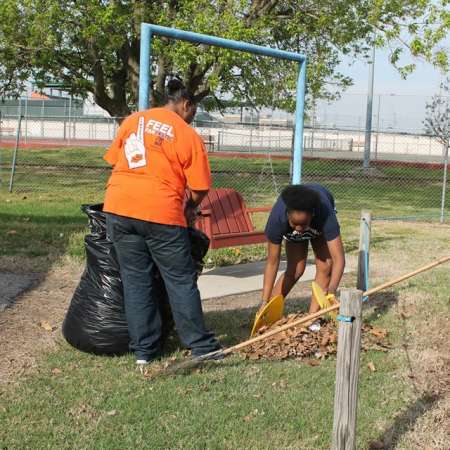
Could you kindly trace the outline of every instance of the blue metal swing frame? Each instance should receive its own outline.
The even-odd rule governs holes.
[[[293,162],[292,171],[292,184],[301,184],[302,170],[303,148],[304,116],[307,56],[298,53],[281,50],[223,38],[144,23],[141,23],[141,30],[139,93],[139,110],[144,110],[150,108],[151,64],[152,38],[156,35],[190,42],[203,44],[240,51],[297,62],[299,66],[299,72],[297,82]]]

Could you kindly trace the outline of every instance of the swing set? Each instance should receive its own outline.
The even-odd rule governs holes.
[[[292,159],[292,184],[301,184],[303,145],[304,113],[307,57],[302,54],[223,38],[144,23],[141,23],[141,32],[139,94],[139,110],[144,110],[150,107],[152,40],[154,36],[159,36],[213,46],[296,62],[299,66],[299,70],[297,82],[294,143]],[[266,238],[263,231],[256,230],[252,218],[252,214],[270,211],[270,207],[254,208],[248,208],[239,192],[230,188],[220,188],[211,190],[200,206],[200,214],[196,224],[198,228],[207,234],[211,241],[211,248],[214,249],[240,245],[247,245],[265,242]]]

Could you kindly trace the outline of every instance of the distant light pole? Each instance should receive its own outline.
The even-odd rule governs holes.
[[[369,80],[367,101],[366,122],[365,136],[364,155],[363,166],[364,170],[369,169],[370,161],[371,134],[372,128],[372,117],[373,95],[374,77],[375,55],[375,45],[373,45],[372,54],[372,60],[369,64]]]
[[[380,130],[380,112],[381,98],[381,94],[379,94],[378,97],[378,102],[377,121],[377,130],[375,146],[375,160],[377,160],[378,154],[378,145]]]

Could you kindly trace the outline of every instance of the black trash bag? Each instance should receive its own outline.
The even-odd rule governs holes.
[[[106,217],[102,210],[102,204],[96,205],[82,205],[82,211],[88,215],[90,233],[85,236],[86,266],[74,294],[62,326],[62,331],[65,338],[70,344],[79,350],[100,355],[120,355],[129,352],[129,340],[128,329],[124,309],[123,292],[117,259],[112,243],[106,236]],[[169,334],[173,327],[173,320],[164,284],[159,272],[155,270],[154,279],[157,284],[155,289],[159,294],[159,303],[163,326],[163,339]],[[197,274],[201,273],[203,266],[203,259],[209,247],[209,239],[204,233],[195,229],[189,229],[193,257],[197,270]]]

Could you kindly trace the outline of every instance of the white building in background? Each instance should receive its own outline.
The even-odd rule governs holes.
[[[93,96],[90,92],[88,96],[88,97],[84,102],[83,108],[83,112],[85,116],[107,117],[111,117],[109,113],[95,103]]]

